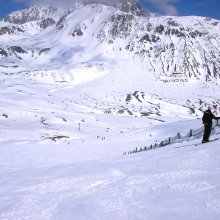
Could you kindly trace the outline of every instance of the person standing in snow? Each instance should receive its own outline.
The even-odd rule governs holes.
[[[204,126],[204,133],[202,143],[206,143],[209,142],[209,138],[211,133],[212,127],[212,119],[216,119],[216,120],[220,119],[220,117],[218,117],[214,116],[212,112],[211,111],[211,107],[209,106],[207,110],[204,113],[202,119]]]

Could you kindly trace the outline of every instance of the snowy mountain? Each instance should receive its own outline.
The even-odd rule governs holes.
[[[10,14],[0,22],[0,167],[0,219],[8,220],[27,219],[52,219],[79,220],[116,219],[121,220],[154,219],[158,220],[183,219],[195,220],[218,219],[220,214],[219,180],[220,176],[219,151],[219,139],[203,145],[195,145],[201,142],[203,125],[201,119],[204,110],[210,105],[214,113],[219,116],[220,106],[219,76],[220,72],[220,34],[220,22],[211,18],[155,16],[143,9],[136,0],[127,1],[123,0],[117,1],[84,0],[65,8],[36,6]],[[158,148],[136,154],[122,154],[134,149],[158,145],[162,140],[176,140],[163,148]],[[218,124],[212,131],[211,140],[220,137],[220,130]],[[195,131],[202,131],[197,135],[189,135]]]
[[[145,71],[153,73],[159,78],[162,76],[178,76],[200,78],[208,75],[215,78],[219,76],[220,69],[219,52],[219,36],[220,22],[214,19],[198,17],[148,17],[143,11],[136,1],[121,1],[120,5],[116,7],[99,4],[91,4],[91,1],[85,1],[83,5],[76,5],[69,9],[60,9],[49,7],[35,6],[23,11],[15,12],[5,18],[0,26],[1,44],[0,54],[3,58],[7,57],[7,63],[16,58],[21,60],[19,67],[27,66],[26,60],[30,61],[38,69],[39,63],[45,69],[51,68],[58,63],[66,63],[68,58],[78,57],[68,63],[71,70],[76,64],[86,63],[89,65],[95,61],[101,60],[101,62],[108,60],[109,56],[120,62],[121,57],[129,57],[142,62],[145,66]],[[92,54],[86,60],[84,54]],[[99,59],[95,60],[98,55]],[[26,69],[30,69],[29,65]]]
[[[220,71],[219,47],[220,43],[219,31],[220,27],[220,22],[214,19],[198,17],[149,17],[149,13],[142,9],[137,0],[129,1],[115,1],[110,5],[94,1],[83,1],[67,9],[61,9],[49,7],[35,6],[22,11],[15,12],[7,16],[0,24],[0,37],[1,41],[0,50],[1,59],[0,63],[1,73],[6,74],[13,73],[26,78],[35,78],[43,80],[64,81],[72,84],[77,71],[81,70],[89,72],[91,68],[99,75],[105,73],[114,72],[118,68],[123,68],[129,62],[132,66],[132,73],[125,73],[140,81],[153,79],[153,81],[157,80],[159,84],[181,82],[185,84],[196,81],[198,85],[210,80],[214,85],[218,82]],[[140,89],[136,88],[132,93]],[[207,86],[200,85],[199,88]]]

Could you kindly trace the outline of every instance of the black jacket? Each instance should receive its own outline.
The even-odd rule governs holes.
[[[216,119],[216,120],[220,119],[220,117],[215,117],[211,111],[210,110],[206,110],[204,113],[204,114],[202,118],[203,124],[207,124],[212,125],[212,119]]]

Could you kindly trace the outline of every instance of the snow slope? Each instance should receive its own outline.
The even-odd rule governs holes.
[[[169,137],[175,136],[179,132],[185,135],[190,129],[197,129],[202,126],[200,117],[196,119],[202,112],[189,113],[189,108],[171,102],[178,102],[177,96],[167,89],[167,99],[159,99],[156,95],[148,96],[140,92],[133,94],[126,102],[127,92],[135,88],[143,88],[149,85],[148,91],[153,91],[152,82],[142,84],[138,81],[132,80],[125,82],[116,75],[108,73],[98,78],[88,81],[83,80],[74,85],[65,83],[51,83],[21,78],[12,75],[1,80],[0,100],[1,104],[0,129],[0,219],[74,219],[78,220],[103,219],[193,219],[218,219],[220,215],[219,210],[220,201],[219,192],[220,165],[219,154],[219,141],[203,145],[188,147],[188,143],[201,143],[201,138],[137,154],[122,155],[126,151],[160,142]],[[122,105],[127,106],[133,115],[117,112],[109,113],[105,110],[114,109],[124,110]],[[140,117],[140,107],[148,109],[150,116]],[[218,127],[213,134],[212,138],[220,136],[220,131]],[[151,108],[155,105],[160,107],[160,115]],[[153,89],[160,94],[160,89]],[[171,101],[168,96],[173,96]]]
[[[220,199],[219,182],[220,176],[219,141],[197,146],[186,146],[190,143],[181,143],[141,153],[123,156],[121,151],[122,145],[124,149],[135,140],[136,145],[146,138],[146,129],[141,129],[131,129],[130,135],[116,134],[109,134],[105,140],[87,140],[83,142],[78,140],[70,141],[70,144],[59,142],[55,144],[28,139],[1,144],[0,151],[1,155],[0,162],[1,167],[0,176],[0,219],[7,219],[77,219],[130,219],[182,219],[203,220],[207,219],[214,220],[220,217]],[[194,140],[191,144],[202,140]],[[116,135],[119,143],[114,140]],[[107,148],[109,143],[112,149]]]

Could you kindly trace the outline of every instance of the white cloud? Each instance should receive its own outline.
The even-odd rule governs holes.
[[[158,10],[167,15],[177,15],[178,13],[177,7],[174,6],[174,3],[178,2],[180,0],[144,0],[144,1],[149,3],[151,4],[158,9]]]
[[[48,5],[58,7],[66,7],[70,6],[74,3],[81,2],[96,2],[103,3],[107,5],[114,5],[121,0],[11,0],[14,2],[19,3],[23,3],[29,6],[32,5]],[[158,9],[161,13],[168,15],[176,15],[178,14],[178,10],[177,9],[173,4],[181,0],[142,0],[152,5]],[[208,1],[212,1],[214,0],[210,0]]]
[[[61,6],[65,7],[69,6],[75,2],[78,2],[78,0],[13,0],[13,2],[18,3],[23,3],[29,6],[34,5],[47,5],[61,7]]]
[[[18,3],[23,3],[29,6],[32,5],[48,5],[58,7],[66,7],[70,6],[75,3],[80,2],[96,2],[103,3],[108,5],[112,5],[117,3],[120,0],[12,0],[13,2]]]

